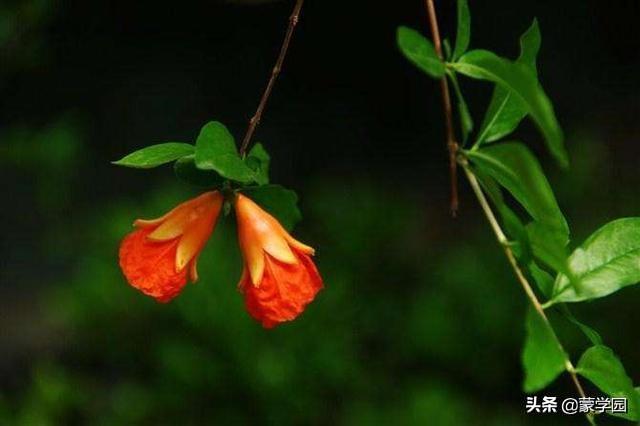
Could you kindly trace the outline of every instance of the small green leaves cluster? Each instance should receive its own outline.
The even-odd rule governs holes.
[[[194,144],[179,142],[169,142],[148,146],[132,153],[115,162],[116,165],[140,169],[148,169],[172,163],[175,175],[181,180],[197,187],[244,193],[280,220],[285,228],[290,229],[302,218],[297,206],[297,196],[294,192],[279,185],[270,184],[269,179],[270,156],[262,144],[258,143],[244,156],[238,152],[234,137],[221,122],[212,121],[205,124],[200,131]]]
[[[640,396],[615,353],[603,344],[602,339],[596,331],[575,318],[566,304],[602,298],[623,288],[640,282],[640,218],[636,217],[615,220],[605,225],[571,252],[570,229],[538,160],[526,145],[512,136],[522,120],[528,116],[537,126],[550,154],[563,169],[568,168],[569,162],[562,131],[550,100],[539,81],[536,60],[541,43],[540,27],[535,19],[520,39],[520,55],[512,60],[483,49],[469,50],[471,21],[467,0],[458,0],[458,27],[453,52],[445,39],[445,57],[441,58],[430,41],[412,28],[400,27],[397,32],[397,44],[403,55],[429,77],[448,80],[455,94],[460,125],[461,146],[458,162],[475,176],[492,202],[519,266],[538,287],[548,315],[543,315],[532,308],[526,317],[526,338],[522,357],[525,374],[523,386],[525,392],[536,392],[547,386],[564,370],[584,377],[607,395],[628,398],[629,412],[623,417],[635,421],[640,420]],[[472,137],[473,121],[458,81],[458,76],[489,82],[494,86],[493,93],[478,131]],[[568,321],[584,334],[592,346],[586,349],[575,369],[552,327],[552,322],[560,320]]]

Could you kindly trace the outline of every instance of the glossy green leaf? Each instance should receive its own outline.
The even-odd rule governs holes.
[[[410,28],[402,26],[397,29],[397,43],[400,50],[406,58],[423,71],[429,75],[436,78],[442,77],[445,73],[445,65],[438,56],[432,43],[418,32]]]
[[[209,122],[202,128],[196,141],[195,158],[195,163],[198,168],[204,170],[212,170],[224,177],[228,179],[243,183],[248,183],[254,181],[254,171],[248,167],[238,154],[233,137],[224,125],[219,122]]]
[[[264,185],[269,183],[269,175],[270,157],[262,144],[258,143],[257,142],[249,152],[245,160],[246,164],[254,171],[254,181],[260,185]]]
[[[551,102],[539,84],[535,74],[525,64],[512,62],[500,57],[489,51],[483,50],[473,50],[462,56],[458,62],[450,64],[456,71],[473,78],[491,81],[503,87],[519,98],[526,106],[528,112],[543,134],[548,147],[552,154],[563,168],[568,166],[568,157],[564,147],[562,131],[557,121]]]
[[[466,102],[464,98],[457,79],[455,73],[449,72],[448,75],[454,90],[456,97],[458,110],[458,114],[462,131],[463,141],[462,146],[466,143],[469,134],[473,129],[473,120],[470,113]]]
[[[624,287],[640,282],[640,217],[634,217],[615,220],[605,225],[594,233],[569,256],[569,269],[573,274],[578,286],[570,286],[568,278],[560,273],[556,280],[553,302],[575,302],[603,297],[615,292]]]
[[[516,200],[524,207],[534,220],[556,229],[565,235],[569,233],[566,221],[557,203],[552,190],[537,160],[527,147],[518,142],[508,142],[497,144],[493,144],[469,151],[465,151],[470,160],[481,172],[490,176],[511,193]]]
[[[193,185],[203,187],[221,187],[225,180],[216,171],[198,169],[195,164],[194,154],[178,159],[174,164],[174,172],[179,179]]]
[[[598,345],[588,348],[580,359],[576,368],[576,372],[590,381],[606,394],[612,397],[623,397],[628,399],[628,413],[620,416],[632,420],[640,420],[640,397],[634,388],[631,380],[628,376],[623,365],[613,351],[605,345]]]
[[[257,203],[265,210],[278,219],[285,229],[290,230],[301,220],[302,216],[297,206],[298,197],[294,191],[285,188],[279,185],[270,185],[255,187],[248,187],[243,189],[242,193]]]
[[[527,107],[521,99],[508,90],[501,86],[496,86],[480,130],[478,134],[477,144],[494,141],[499,139],[513,132],[527,113]],[[537,75],[536,64],[536,59],[541,43],[541,38],[537,20],[534,19],[533,23],[521,37],[520,42],[521,53],[516,62],[521,63],[529,67],[532,72]]]
[[[471,17],[467,0],[457,0],[457,31],[453,56],[453,60],[456,60],[465,53],[469,45],[470,39],[470,27]]]
[[[174,161],[182,157],[194,153],[194,146],[186,143],[169,142],[160,144],[149,146],[134,152],[113,163],[120,166],[145,169],[152,168]]]
[[[525,376],[523,386],[523,390],[528,393],[536,392],[544,388],[556,379],[557,376],[565,370],[565,362],[566,356],[558,344],[551,330],[538,314],[533,308],[529,308],[526,319],[526,337],[522,357]]]

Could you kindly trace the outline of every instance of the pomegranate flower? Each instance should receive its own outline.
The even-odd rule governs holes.
[[[196,266],[199,255],[213,231],[223,203],[223,196],[217,191],[205,193],[181,204],[160,218],[152,220],[135,220],[134,225],[137,229],[126,236],[122,241],[119,252],[120,266],[127,280],[133,287],[163,303],[169,301],[178,295],[188,280],[195,282],[198,278]]]
[[[247,197],[239,194],[235,203],[235,208],[237,219],[239,244],[244,258],[244,267],[239,286],[240,291],[244,294],[246,307],[252,317],[261,322],[265,328],[271,328],[282,322],[295,319],[314,298],[317,293],[323,286],[322,279],[311,258],[315,250],[291,237],[278,221]]]

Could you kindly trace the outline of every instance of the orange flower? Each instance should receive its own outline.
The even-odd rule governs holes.
[[[124,238],[119,249],[120,266],[129,283],[136,288],[160,302],[167,302],[178,295],[189,279],[194,283],[198,278],[196,267],[197,259],[213,231],[223,203],[223,196],[217,191],[205,193],[181,204],[160,218],[152,220],[135,220],[134,225],[137,229]]]
[[[278,221],[245,196],[238,195],[235,205],[238,227],[239,244],[244,258],[244,267],[239,287],[245,298],[245,304],[250,314],[266,328],[271,328],[282,322],[295,319],[314,298],[318,291],[323,287],[322,279],[310,256],[314,255],[314,249],[305,245],[291,237]]]

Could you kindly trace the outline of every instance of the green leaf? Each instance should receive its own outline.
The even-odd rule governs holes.
[[[535,221],[530,223],[526,227],[528,236],[534,256],[545,264],[556,271],[570,275],[567,258],[569,253],[567,248],[568,240],[568,235],[565,229],[552,225],[541,222]]]
[[[517,61],[529,66],[531,70],[537,74],[536,65],[537,56],[541,45],[541,35],[537,19],[534,18],[530,26],[520,38],[520,55]]]
[[[442,44],[443,50],[445,57],[446,61],[451,60],[452,54],[451,46],[449,41],[446,37],[444,40],[443,38]]]
[[[179,179],[196,186],[205,187],[221,187],[225,180],[216,172],[208,170],[201,170],[196,167],[195,163],[194,154],[178,159],[174,164],[174,172]]]
[[[625,397],[628,401],[628,413],[620,416],[635,421],[640,420],[640,397],[634,388],[631,380],[628,376],[623,365],[612,350],[606,346],[602,345],[598,345],[588,348],[580,359],[576,368],[576,372],[590,381],[606,394],[612,397]]]
[[[478,149],[465,152],[475,166],[482,172],[490,176],[511,193],[516,200],[524,207],[534,220],[545,224],[557,230],[565,235],[569,234],[568,226],[557,203],[552,190],[536,158],[523,144],[515,142],[507,142],[482,147]]]
[[[527,115],[527,108],[523,101],[502,86],[496,86],[481,128],[476,144],[498,140],[514,131],[520,122]],[[541,37],[537,21],[535,18],[533,23],[521,37],[520,41],[521,51],[520,55],[516,62],[521,63],[529,67],[532,72],[537,75],[536,64],[536,59],[541,43]]]
[[[525,375],[523,386],[524,392],[529,393],[539,391],[554,381],[557,376],[565,370],[565,364],[566,356],[558,344],[554,336],[552,331],[533,308],[529,308],[526,319],[526,337],[523,350],[522,359]]]
[[[602,338],[596,330],[582,322],[578,320],[574,317],[569,320],[576,325],[591,342],[592,344],[597,345],[603,343]]]
[[[602,345],[603,343],[602,337],[600,335],[596,330],[580,321],[573,315],[569,309],[566,304],[560,304],[560,311],[567,319],[581,330],[586,337],[590,340],[593,345]]]
[[[224,125],[219,122],[209,122],[202,128],[196,141],[195,158],[195,163],[198,168],[204,170],[212,170],[224,177],[231,180],[243,183],[251,183],[254,179],[254,172],[244,162],[238,154],[233,137]]]
[[[640,217],[634,217],[615,220],[605,225],[594,233],[579,247],[568,258],[569,268],[578,284],[577,289],[568,285],[569,281],[565,275],[560,274],[556,280],[553,302],[576,302],[603,297],[615,292],[624,287],[638,283],[640,279]]]
[[[467,0],[457,0],[457,31],[453,56],[453,60],[456,60],[465,53],[469,45],[470,39],[470,22],[471,20],[469,8]]]
[[[149,146],[134,152],[113,163],[120,166],[145,169],[156,167],[166,163],[171,162],[194,152],[194,146],[186,143],[168,142]]]
[[[564,147],[562,131],[557,121],[551,102],[539,84],[535,75],[528,66],[521,63],[515,63],[500,57],[489,51],[483,50],[473,50],[462,56],[458,62],[449,65],[457,71],[472,78],[491,81],[503,87],[519,98],[526,106],[529,113],[543,134],[549,150],[563,168],[568,166],[568,157]]]
[[[245,161],[248,166],[254,171],[254,181],[260,185],[264,185],[269,183],[269,174],[270,156],[264,148],[262,144],[258,143],[257,142],[249,152]]]
[[[552,291],[553,291],[554,279],[548,272],[541,268],[534,262],[530,262],[528,266],[529,273],[540,290],[546,297],[551,297]]]
[[[498,209],[508,236],[515,240],[515,244],[511,242],[511,248],[517,259],[524,263],[530,260],[532,255],[531,248],[526,229],[522,222],[515,212],[505,204]]]
[[[517,215],[505,202],[500,188],[494,179],[476,169],[474,173],[477,177],[485,191],[489,196],[501,217],[503,225],[509,238],[515,241],[511,243],[511,248],[518,260],[525,264],[529,262],[532,254],[528,237],[525,226]]]
[[[408,27],[400,26],[397,30],[397,43],[399,48],[406,58],[420,69],[429,75],[435,78],[441,78],[445,73],[445,65],[438,56],[434,48],[432,43],[418,32]]]
[[[446,74],[448,75],[453,86],[457,101],[458,111],[463,137],[463,147],[466,142],[469,134],[473,128],[473,120],[470,113],[462,93],[456,76],[454,72],[450,72]]]
[[[290,230],[301,220],[302,216],[297,206],[298,197],[294,191],[285,188],[279,185],[265,185],[257,187],[250,187],[244,188],[241,192],[265,209],[269,213],[279,220],[285,229]]]

